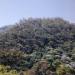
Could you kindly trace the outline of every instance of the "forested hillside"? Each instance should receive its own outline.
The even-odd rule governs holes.
[[[75,24],[71,23],[60,18],[51,19],[49,18],[43,18],[45,19],[38,18],[34,19],[32,18],[28,18],[30,19],[24,19],[19,21],[21,22],[14,24],[16,25],[9,26],[2,28],[0,28],[0,66],[0,75],[75,75]]]

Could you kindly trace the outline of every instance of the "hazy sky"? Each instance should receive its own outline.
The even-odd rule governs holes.
[[[33,17],[33,18],[40,17],[51,17],[49,18],[56,17],[61,17],[65,19],[75,23],[75,0],[0,0],[0,27],[5,25],[9,25],[14,23],[17,22],[24,17],[24,18]]]

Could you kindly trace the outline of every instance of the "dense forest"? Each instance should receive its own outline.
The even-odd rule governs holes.
[[[27,19],[23,19],[13,25],[5,26],[7,27],[0,28],[0,75],[75,75],[75,24],[71,23],[60,18],[53,18],[55,19],[45,18],[41,19],[41,18],[31,18]]]

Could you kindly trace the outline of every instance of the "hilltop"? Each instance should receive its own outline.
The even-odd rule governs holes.
[[[59,73],[61,68],[61,64],[63,67],[63,69],[61,71],[61,75],[63,75],[64,75],[62,71],[63,71],[64,67],[67,67],[68,65],[68,69],[72,72],[68,73],[71,75],[74,75],[75,71],[75,24],[71,23],[60,18],[51,19],[49,18],[43,18],[45,19],[38,18],[34,19],[32,18],[28,18],[30,19],[26,19],[20,20],[20,22],[15,24],[9,27],[9,26],[2,28],[0,28],[0,64],[7,65],[8,65],[12,68],[10,69],[16,69],[18,71],[22,71],[20,70],[27,71],[31,69],[31,70],[35,68],[37,71],[37,75],[44,75],[45,72],[45,74],[46,75],[50,75],[50,74],[52,70],[53,73],[54,71],[54,75],[60,75]],[[46,64],[46,68],[45,66],[42,68],[43,65],[40,63]],[[65,69],[64,73],[67,75],[67,71]],[[46,74],[47,70],[48,71],[50,72],[49,74]],[[38,66],[40,65],[41,67]],[[42,69],[41,71],[39,70]],[[35,67],[36,65],[37,67]],[[38,68],[38,71],[37,69]]]

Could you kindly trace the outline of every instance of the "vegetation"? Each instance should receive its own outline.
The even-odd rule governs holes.
[[[30,18],[29,19],[25,20],[27,19],[20,20],[20,22],[15,24],[15,25],[10,26],[2,28],[0,28],[0,75],[75,75],[75,24],[70,23],[60,18],[50,19],[49,18],[47,19],[43,18],[45,19],[35,18],[37,19]]]

